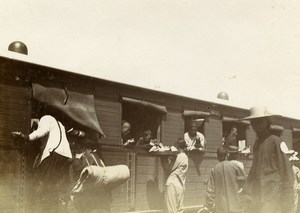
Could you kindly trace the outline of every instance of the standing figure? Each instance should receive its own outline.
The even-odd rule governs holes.
[[[194,123],[192,123],[190,127],[189,131],[184,134],[184,139],[186,143],[188,151],[197,150],[201,152],[204,152],[205,150],[206,142],[205,138],[203,134],[197,131],[197,125]]]
[[[37,141],[39,138],[41,143],[40,148],[40,152],[36,158],[33,166],[36,179],[35,193],[36,197],[35,205],[36,211],[45,212],[49,211],[53,212],[57,211],[61,196],[67,190],[66,185],[63,181],[68,173],[68,167],[72,156],[68,141],[65,132],[65,128],[63,124],[50,115],[43,115],[39,121],[38,128],[28,136],[20,132],[12,132],[12,137],[20,138],[26,141]]]
[[[87,138],[83,138],[76,143],[74,147],[74,156],[72,162],[70,166],[70,178],[72,183],[70,184],[75,184],[75,183],[79,178],[82,171],[85,167],[92,165],[103,167],[105,167],[105,166],[102,160],[97,153],[98,151],[98,147],[97,142],[93,142],[93,141]]]
[[[105,166],[103,162],[97,153],[98,149],[98,145],[96,141],[91,140],[87,138],[83,138],[77,142],[74,148],[75,154],[74,158],[70,167],[70,175],[71,183],[72,190],[80,178],[81,172],[86,168],[90,166],[95,166],[104,168]],[[111,191],[106,188],[101,188],[96,190],[87,190],[81,193],[77,194],[73,200],[74,201],[69,202],[69,206],[73,207],[79,212],[111,212],[112,195]]]
[[[222,147],[217,150],[217,156],[219,163],[212,169],[211,174],[206,185],[206,207],[212,211],[214,211],[217,213],[243,213],[239,191],[241,186],[239,182],[246,178],[244,169],[234,161],[230,161],[226,160],[227,153],[224,147]]]
[[[269,113],[266,107],[254,107],[250,109],[250,116],[245,118],[245,120],[250,120],[252,126],[257,135],[257,139],[253,148],[254,152],[253,162],[246,182],[244,188],[244,193],[243,197],[245,205],[245,213],[288,213],[292,212],[294,191],[293,188],[294,180],[292,168],[288,158],[284,152],[287,146],[283,140],[277,136],[271,134],[269,128],[271,124],[270,116],[275,116]]]
[[[183,212],[183,203],[185,187],[186,175],[188,168],[188,158],[184,151],[186,147],[185,141],[181,138],[173,145],[178,149],[178,153],[176,157],[171,159],[162,158],[162,164],[168,176],[166,183],[165,199],[166,205],[166,212],[171,213],[177,213]]]
[[[294,202],[293,209],[292,213],[296,213],[300,211],[297,211],[298,207],[298,203],[300,187],[300,169],[294,164],[300,159],[297,156],[298,152],[296,152],[293,150],[289,150],[287,153],[289,157],[289,161],[291,162],[292,166],[293,173],[294,175]]]

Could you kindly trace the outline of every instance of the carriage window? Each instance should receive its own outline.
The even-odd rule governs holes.
[[[208,112],[196,111],[188,110],[184,110],[183,114],[185,122],[185,124],[184,131],[187,132],[189,131],[191,125],[194,124],[197,126],[197,131],[201,133],[205,136],[205,118],[210,115],[209,114]]]
[[[246,131],[247,127],[250,123],[246,121],[238,121],[232,118],[223,118],[222,127],[223,125],[223,137],[222,142],[225,147],[227,147],[231,145],[237,146],[239,149],[239,151],[242,151],[247,149],[248,148],[246,136]]]
[[[194,124],[197,126],[197,131],[203,134],[204,136],[204,130],[205,120],[204,118],[200,118],[200,117],[195,116],[193,117],[185,117],[185,128],[184,126],[185,132],[188,132],[190,128],[191,125]]]
[[[206,149],[206,142],[207,142],[205,138],[205,123],[206,119],[210,114],[211,113],[201,111],[185,110],[184,110],[183,114],[185,121],[185,129],[184,134],[183,136],[187,145],[187,150],[191,151],[195,152],[193,151],[204,153]],[[200,164],[198,164],[201,161],[197,161],[197,169]]]
[[[149,143],[150,140],[154,140],[161,141],[161,125],[162,117],[166,112],[166,107],[147,102],[129,98],[123,98],[122,109],[122,143],[128,145],[127,143],[142,144]]]

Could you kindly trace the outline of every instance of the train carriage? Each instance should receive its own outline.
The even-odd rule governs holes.
[[[26,57],[18,58],[11,58],[7,56],[0,56],[0,95],[1,99],[0,122],[0,210],[7,212],[31,212],[30,199],[32,191],[32,158],[21,151],[10,136],[11,131],[20,131],[29,134],[31,126],[34,103],[40,102],[62,107],[68,103],[71,108],[79,102],[84,109],[87,122],[79,116],[76,121],[85,128],[94,130],[103,136],[99,139],[101,146],[101,152],[106,165],[126,164],[130,169],[131,175],[129,180],[117,188],[113,190],[112,212],[142,211],[149,212],[162,212],[163,204],[163,194],[165,178],[163,170],[160,164],[160,155],[146,152],[142,150],[124,149],[121,143],[121,120],[128,120],[132,125],[134,131],[138,132],[144,129],[151,129],[154,138],[165,145],[170,146],[187,131],[188,126],[191,121],[198,121],[200,130],[204,135],[207,141],[206,151],[197,164],[191,157],[187,177],[184,205],[187,211],[198,209],[204,204],[205,196],[204,184],[210,173],[211,168],[217,163],[215,151],[222,145],[223,138],[232,126],[237,126],[239,133],[238,137],[241,142],[241,146],[253,146],[256,136],[249,123],[238,120],[249,115],[249,110],[227,104],[194,99],[190,98],[101,79],[75,72],[49,67],[29,61]],[[285,117],[279,117],[274,120],[272,127],[274,131],[280,135],[290,148],[299,149],[300,121],[296,119]],[[241,156],[247,170],[251,167],[252,149],[250,154]],[[56,91],[52,93],[48,91]],[[43,98],[55,96],[51,98]]]

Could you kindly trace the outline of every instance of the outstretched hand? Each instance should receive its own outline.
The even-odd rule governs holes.
[[[68,131],[68,134],[71,135],[76,136],[80,138],[86,137],[85,136],[85,132],[80,130],[77,130],[72,128],[72,129]]]
[[[29,139],[29,137],[25,135],[21,132],[11,132],[11,136],[15,139],[20,139],[24,141],[28,141]]]

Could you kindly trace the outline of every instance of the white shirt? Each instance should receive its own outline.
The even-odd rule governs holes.
[[[39,122],[38,129],[33,132],[29,135],[29,140],[31,141],[39,139],[41,140],[41,147],[44,147],[41,158],[41,162],[47,157],[49,156],[51,151],[52,152],[55,148],[55,152],[59,154],[68,158],[72,158],[72,154],[70,148],[65,132],[65,129],[62,123],[58,121],[53,117],[49,115],[46,115],[41,118]],[[61,143],[60,140],[60,135],[61,137]],[[60,146],[59,144],[60,141]]]
[[[205,148],[205,138],[203,134],[199,132],[198,131],[195,137],[190,137],[189,133],[187,131],[184,135],[184,139],[186,143],[187,147],[188,150],[192,150],[195,149],[196,139],[199,139],[200,140],[200,144],[202,148]]]

